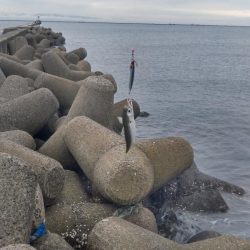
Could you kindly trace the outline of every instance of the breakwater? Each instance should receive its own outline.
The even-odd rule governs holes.
[[[34,173],[38,181],[32,181],[41,187],[46,208],[46,219],[47,227],[51,232],[61,234],[75,248],[84,247],[90,233],[88,248],[97,249],[111,249],[117,247],[128,249],[152,249],[155,244],[159,245],[159,249],[173,246],[174,249],[197,248],[197,244],[184,246],[171,242],[155,234],[156,228],[154,216],[146,207],[150,208],[156,216],[159,214],[157,202],[173,201],[173,211],[176,206],[192,210],[187,206],[196,202],[203,205],[202,209],[226,211],[227,206],[220,195],[218,189],[243,194],[243,190],[230,184],[211,178],[200,173],[194,165],[192,148],[188,142],[181,138],[167,138],[139,141],[128,154],[125,154],[124,139],[113,132],[115,117],[113,111],[119,104],[113,104],[113,97],[117,87],[113,78],[109,75],[104,75],[100,72],[91,72],[89,64],[84,60],[86,56],[86,50],[82,49],[66,53],[64,48],[50,48],[55,44],[51,43],[47,46],[33,46],[34,52],[32,58],[26,48],[22,46],[10,56],[2,55],[1,62],[3,77],[7,77],[3,84],[8,90],[9,95],[3,94],[3,101],[1,105],[1,121],[2,131],[17,129],[26,131],[36,139],[37,145],[43,144],[38,151],[39,156],[33,153],[34,148],[30,150],[20,148],[20,144],[7,146],[12,142],[2,141],[3,148],[2,152],[22,160],[31,168],[30,172]],[[134,217],[130,221],[141,227],[134,227],[120,219],[110,219],[99,222],[107,217],[118,214],[124,214],[124,205],[134,205],[142,201],[145,206],[135,207],[126,217]],[[216,240],[200,243],[202,247],[226,245],[227,240],[233,246],[244,243],[231,237],[221,237]],[[17,80],[10,80],[14,75],[19,75],[20,81],[27,80],[28,91],[23,92],[22,88],[26,89],[25,84],[16,84]],[[32,33],[36,35],[45,32],[45,37],[49,38],[51,31],[37,27]],[[173,186],[177,181],[178,187],[174,192],[168,189],[168,185]],[[64,171],[64,178],[58,163],[65,168],[75,172]],[[41,158],[38,164],[33,160],[45,155],[46,160]],[[47,162],[46,166],[51,166],[51,170],[43,168],[43,162]],[[115,228],[115,232],[111,231],[107,224]],[[54,168],[58,170],[54,175],[49,172],[53,173]],[[144,231],[142,227],[155,232]],[[88,65],[83,69],[78,65]],[[74,175],[75,179],[70,179],[69,175]],[[20,85],[20,89],[16,91],[15,87]],[[134,236],[129,240],[126,235]],[[5,140],[9,138],[4,132]],[[7,82],[15,82],[9,86]],[[32,187],[31,183],[27,183],[28,187]],[[87,190],[83,185],[87,182]],[[31,205],[33,195],[29,199]],[[97,231],[101,228],[102,235]],[[83,177],[77,183],[79,176]],[[205,202],[199,202],[202,197]],[[150,240],[150,245],[144,243]],[[24,211],[27,204],[23,204]],[[160,233],[164,233],[161,226]],[[50,187],[49,183],[56,184]],[[51,182],[46,176],[51,177]],[[43,44],[49,43],[45,40]],[[54,159],[53,163],[48,162]],[[192,207],[198,209],[196,205]]]

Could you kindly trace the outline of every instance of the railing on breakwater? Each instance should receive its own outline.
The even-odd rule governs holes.
[[[0,35],[0,52],[3,53],[8,54],[8,42],[18,36],[23,35],[27,32],[28,27],[25,27],[21,28],[16,28],[15,30],[9,31],[5,33]]]

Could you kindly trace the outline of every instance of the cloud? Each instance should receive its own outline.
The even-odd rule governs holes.
[[[141,22],[168,23],[179,23],[222,24],[237,24],[250,25],[250,1],[240,0],[164,0],[90,0],[24,0],[1,0],[0,19],[6,18],[23,17],[23,19],[29,17],[31,18],[39,14],[42,19],[60,19],[84,20],[90,18],[97,18],[101,20],[112,21]]]

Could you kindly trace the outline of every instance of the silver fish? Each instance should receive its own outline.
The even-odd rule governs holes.
[[[135,141],[136,133],[136,127],[134,118],[133,103],[128,101],[128,105],[124,106],[123,111],[123,122],[124,130],[126,145],[126,153],[127,153],[132,145]]]

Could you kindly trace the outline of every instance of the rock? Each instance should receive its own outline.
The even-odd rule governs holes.
[[[195,191],[199,191],[207,189],[210,190],[215,190],[222,191],[239,195],[243,195],[245,193],[244,189],[233,184],[224,181],[219,179],[205,174],[198,170],[198,169],[195,163],[193,163],[192,167],[185,171],[179,178],[179,182],[182,194],[183,193],[187,193],[188,190]]]
[[[19,97],[7,102],[0,105],[0,124],[4,124],[10,127],[14,127],[18,129],[23,130],[33,135],[37,133],[48,121],[51,116],[56,112],[59,106],[58,102],[54,95],[47,89],[43,88],[38,90],[37,90],[25,95]]]
[[[20,243],[24,243],[28,242],[31,230],[32,224],[32,216],[34,212],[35,206],[35,193],[37,185],[37,180],[35,175],[24,162],[17,158],[11,155],[3,153],[0,153],[0,173],[1,171],[0,180],[0,222],[1,220],[0,229],[0,247],[6,246],[10,244]]]
[[[192,147],[187,141],[182,138],[174,137],[168,137],[170,138],[150,139],[142,140],[135,143],[136,147],[143,151],[150,161],[153,167],[154,171],[154,185],[153,190],[157,190],[173,178],[177,176],[192,165],[194,156]]]
[[[25,131],[17,130],[12,130],[10,131],[0,132],[0,140],[3,139],[9,140],[16,143],[31,149],[34,150],[36,149],[36,145],[34,140],[32,136],[26,132]]]
[[[1,140],[0,147],[0,152],[7,153],[19,158],[27,164],[27,169],[34,172],[36,174],[38,182],[42,190],[44,199],[47,204],[48,204],[52,201],[59,195],[63,188],[64,182],[64,172],[62,166],[56,161],[37,152],[10,141],[6,140]]]
[[[35,49],[32,46],[28,45],[24,45],[23,47],[16,51],[15,55],[18,59],[23,60],[33,60],[33,57],[35,53]]]
[[[120,218],[114,217],[111,217],[104,219],[95,225],[88,238],[88,249],[93,250],[91,249],[106,250],[106,249],[113,250],[118,249],[135,250],[152,250],[150,249],[164,250],[168,249],[179,250],[183,249],[182,246],[158,235],[152,232],[126,221]]]
[[[12,76],[8,76],[0,88],[0,97],[5,98],[6,100],[5,102],[13,99],[23,95],[27,94],[31,92],[30,87],[28,82],[25,78],[15,75],[10,75]]]
[[[193,243],[187,245],[186,244],[184,249],[189,250],[234,250],[238,249],[242,250],[246,250],[250,249],[250,241],[244,240],[241,239],[233,236],[227,235],[223,235],[225,236],[222,236]]]
[[[30,78],[34,80],[41,74],[41,71],[33,69],[30,68],[22,64],[6,58],[1,56],[0,59],[0,67],[6,76],[13,75],[18,75],[24,77]]]
[[[34,242],[33,246],[38,250],[73,250],[73,249],[62,237],[57,234],[53,233],[47,233],[46,235],[40,238]]]
[[[57,98],[59,102],[61,110],[68,109],[70,108],[73,102],[80,87],[80,85],[72,81],[46,73],[43,73],[39,76],[38,76],[34,84],[34,85],[36,89],[41,88],[47,88],[51,90],[52,92]]]
[[[9,245],[2,248],[0,248],[2,250],[34,250],[36,249],[30,246],[31,245],[23,244],[11,244],[13,245]]]
[[[140,112],[139,116],[142,117],[147,117],[151,114],[147,113],[149,112],[144,111]]]
[[[26,65],[28,67],[32,69],[38,70],[44,72],[44,70],[41,60],[37,59],[35,60],[34,60]]]
[[[85,60],[80,60],[77,64],[77,65],[82,71],[91,72],[91,66],[89,62]]]
[[[64,62],[57,53],[51,51],[49,52],[48,52],[42,56],[42,61],[45,72],[50,74],[66,78],[73,81],[79,81],[84,79],[94,74],[90,73],[92,72],[74,71],[70,70]]]
[[[105,198],[115,203],[123,205],[129,205],[137,203],[147,195],[151,191],[153,182],[154,180],[152,167],[148,159],[141,150],[133,146],[127,154],[126,153],[124,139],[118,135],[86,117],[77,117],[68,124],[65,131],[64,140],[68,148],[86,175],[93,183],[93,184]]]
[[[221,234],[217,232],[213,231],[204,231],[200,232],[194,235],[189,239],[187,243],[193,243],[198,241],[207,240],[205,239],[215,238],[221,236]]]
[[[23,46],[28,45],[26,38],[23,36],[17,36],[17,37],[10,41],[9,40],[8,46],[10,55],[14,55],[17,51],[23,47]]]
[[[77,55],[78,56],[80,60],[84,60],[87,56],[87,50],[84,48],[79,48],[77,49],[76,49],[68,53],[69,55],[69,53],[73,53]]]
[[[202,190],[204,191],[197,192],[197,191],[189,195],[182,195],[174,202],[176,202],[176,206],[180,207],[182,209],[193,212],[208,212],[212,213],[219,212],[226,212],[229,208],[225,201],[221,195],[217,190]]]

